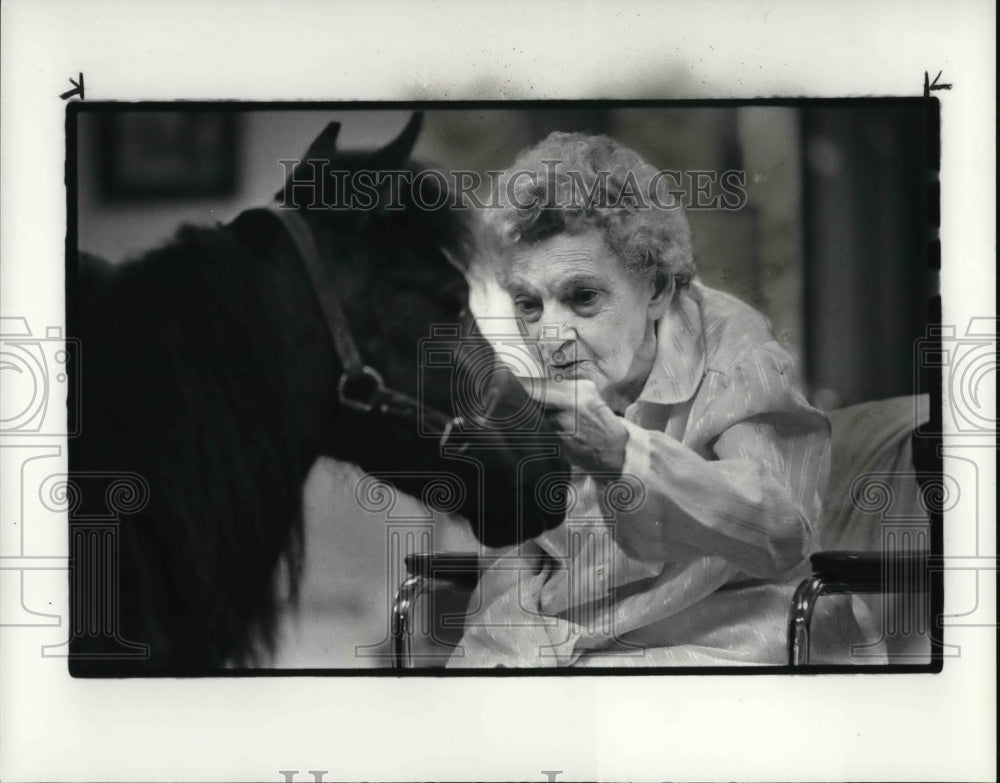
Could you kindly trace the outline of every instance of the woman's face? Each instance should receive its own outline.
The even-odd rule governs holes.
[[[515,314],[523,321],[529,338],[538,341],[540,357],[547,375],[592,380],[603,397],[628,386],[643,383],[650,369],[656,343],[654,324],[664,314],[667,304],[665,294],[655,293],[654,284],[628,271],[622,261],[608,248],[600,231],[593,229],[580,235],[559,234],[535,244],[516,250],[504,285],[513,302]]]

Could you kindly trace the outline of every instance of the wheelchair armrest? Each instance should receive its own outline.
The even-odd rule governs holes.
[[[793,598],[788,627],[788,658],[790,666],[806,665],[809,661],[810,627],[816,602],[821,596],[830,594],[927,592],[930,588],[929,570],[931,557],[927,551],[903,554],[849,551],[825,551],[816,553],[809,558],[814,574],[801,582]]]
[[[414,662],[410,642],[414,610],[417,600],[426,593],[436,591],[436,582],[445,582],[461,591],[472,593],[489,561],[473,552],[457,552],[435,553],[413,553],[403,557],[408,577],[400,587],[393,603],[391,618],[391,635],[393,643],[392,667],[397,670],[413,668]],[[440,637],[448,636],[449,629],[434,627],[432,635]],[[457,643],[457,638],[450,642],[451,647]],[[439,643],[445,639],[438,638]],[[453,628],[450,635],[454,635]]]
[[[408,572],[411,576],[451,582],[462,587],[475,588],[485,567],[483,560],[479,555],[473,552],[446,552],[444,553],[417,553],[404,556],[404,562]]]
[[[889,553],[848,551],[826,551],[816,553],[810,557],[813,573],[812,579],[818,579],[829,586],[825,592],[875,592],[926,591],[929,587],[929,581],[926,577],[930,559],[929,552]]]

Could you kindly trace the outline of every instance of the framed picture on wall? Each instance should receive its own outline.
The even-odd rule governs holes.
[[[149,198],[224,197],[235,193],[237,173],[237,116],[228,112],[184,112],[164,110],[120,111],[102,115],[102,132],[100,138],[102,194],[108,201]]]

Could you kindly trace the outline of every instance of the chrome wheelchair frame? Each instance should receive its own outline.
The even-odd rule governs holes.
[[[869,552],[829,551],[815,554],[810,558],[813,574],[801,582],[794,594],[789,612],[787,644],[789,667],[809,666],[812,618],[818,601],[822,596],[842,594],[882,594],[894,592],[927,593],[930,589],[930,558],[926,553],[916,554],[883,555]],[[404,557],[408,576],[399,589],[391,608],[392,669],[403,670],[415,668],[411,643],[417,601],[443,582],[453,588],[472,592],[487,565],[472,553],[418,553]]]
[[[787,666],[796,668],[809,666],[812,618],[818,601],[822,596],[842,594],[926,594],[932,592],[934,569],[931,553],[940,551],[942,513],[924,499],[939,486],[942,469],[939,440],[920,438],[915,430],[911,438],[913,476],[917,482],[922,506],[927,509],[931,545],[930,551],[886,552],[829,550],[811,555],[812,575],[801,581],[792,599],[787,627]],[[395,670],[411,669],[414,663],[411,645],[415,607],[419,598],[442,582],[471,593],[487,565],[474,553],[421,553],[407,555],[404,559],[408,576],[396,595],[391,611],[392,665]],[[932,635],[932,649],[938,644]]]

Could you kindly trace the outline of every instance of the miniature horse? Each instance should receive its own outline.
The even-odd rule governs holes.
[[[68,332],[80,342],[80,432],[70,443],[70,480],[131,476],[133,503],[119,509],[116,535],[101,574],[88,573],[97,556],[77,541],[72,550],[70,670],[75,675],[197,675],[262,664],[272,652],[279,584],[287,584],[294,599],[303,553],[301,494],[306,474],[320,455],[351,462],[418,497],[441,474],[460,481],[450,509],[467,517],[483,542],[492,546],[516,543],[557,525],[564,514],[557,498],[535,496],[542,477],[567,471],[549,434],[540,429],[510,435],[488,425],[536,405],[503,367],[468,315],[468,288],[460,263],[472,253],[474,233],[469,214],[458,208],[422,209],[403,186],[393,193],[382,187],[379,204],[365,211],[328,209],[305,197],[298,210],[322,262],[358,354],[403,399],[420,400],[407,417],[344,404],[345,363],[297,244],[281,220],[260,209],[246,212],[229,225],[210,228],[182,227],[170,244],[117,267],[82,253],[67,274]],[[338,125],[330,124],[291,173],[278,199],[291,207],[306,181],[350,187],[349,172],[419,170],[409,159],[421,122],[416,114],[398,139],[376,152],[345,154],[335,150]],[[469,405],[455,389],[468,386],[471,371],[492,414],[428,438],[421,419],[426,408],[453,418]],[[461,347],[449,372],[425,373],[418,342],[440,324],[458,324]],[[70,519],[71,534],[98,502],[85,493]],[[101,617],[94,615],[95,588],[111,596]],[[461,451],[483,433],[487,444]],[[484,356],[493,365],[483,374]]]

